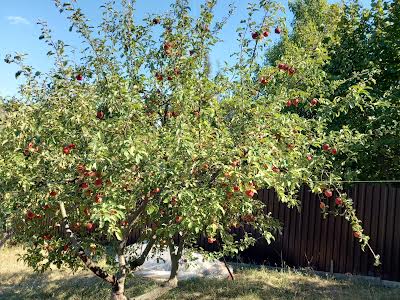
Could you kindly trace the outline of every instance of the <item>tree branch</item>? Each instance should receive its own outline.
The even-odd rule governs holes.
[[[63,220],[63,227],[64,231],[69,238],[77,255],[82,261],[86,267],[90,270],[96,275],[107,282],[114,285],[116,280],[114,275],[111,275],[95,264],[86,254],[82,247],[80,242],[71,230],[69,224],[64,204],[61,200],[59,204]]]

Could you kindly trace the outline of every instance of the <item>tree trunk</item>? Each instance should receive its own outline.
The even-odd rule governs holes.
[[[119,280],[113,285],[112,289],[111,300],[128,300],[128,298],[124,295],[125,289],[125,277],[123,280]]]
[[[179,240],[179,242],[177,250],[175,250],[175,244],[173,240],[170,241],[169,246],[171,261],[171,267],[170,276],[168,280],[162,285],[164,286],[172,287],[174,288],[178,286],[178,282],[177,275],[179,267],[179,261],[182,255],[184,243],[184,239],[182,236]]]

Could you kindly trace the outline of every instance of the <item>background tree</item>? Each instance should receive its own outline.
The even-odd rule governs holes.
[[[54,59],[54,68],[47,74],[41,74],[25,64],[22,55],[7,56],[6,62],[19,64],[21,70],[15,75],[26,78],[18,98],[2,101],[8,118],[2,119],[0,168],[1,212],[10,227],[15,228],[15,239],[28,249],[23,259],[38,272],[53,265],[75,269],[84,265],[112,286],[112,299],[126,299],[124,288],[127,275],[143,263],[152,249],[169,249],[172,260],[171,277],[167,284],[175,286],[179,259],[184,249],[193,249],[199,236],[206,235],[209,243],[219,243],[219,251],[209,254],[215,257],[234,255],[255,243],[255,238],[246,233],[243,238],[237,237],[232,229],[251,225],[269,242],[281,225],[264,211],[264,204],[255,197],[259,188],[274,188],[281,201],[291,207],[298,206],[297,192],[304,183],[321,195],[321,213],[341,214],[348,219],[363,248],[370,245],[349,199],[334,182],[340,181],[337,154],[345,162],[354,158],[353,145],[358,145],[365,136],[347,126],[330,129],[334,107],[346,112],[350,103],[367,95],[364,81],[360,80],[332,101],[328,99],[341,85],[328,79],[326,73],[320,66],[326,64],[327,50],[319,44],[312,55],[303,45],[290,44],[285,27],[277,16],[280,6],[272,1],[259,1],[249,5],[247,18],[238,30],[241,51],[234,54],[234,62],[211,76],[207,59],[226,20],[215,20],[213,13],[217,0],[203,1],[199,18],[191,17],[187,0],[177,0],[164,15],[147,17],[141,23],[134,19],[134,1],[121,0],[121,7],[110,2],[103,5],[103,20],[95,30],[75,3],[55,1],[59,11],[66,12],[71,24],[70,30],[78,31],[87,46],[81,53],[81,61],[72,61],[70,49],[61,41],[54,41],[46,24],[42,22],[42,38],[51,49],[47,54]],[[285,53],[277,65],[265,67],[260,58],[266,54],[270,31],[282,36],[281,50]],[[304,38],[311,45],[318,41],[312,33],[317,32],[310,23],[310,30]],[[127,245],[130,235],[138,230],[142,234],[134,246]],[[329,207],[325,201],[335,195],[335,207]],[[142,251],[134,253],[143,244]],[[104,259],[105,267],[99,264]]]

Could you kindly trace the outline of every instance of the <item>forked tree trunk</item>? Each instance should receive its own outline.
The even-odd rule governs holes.
[[[111,300],[128,300],[128,298],[124,295],[125,289],[125,279],[121,280],[123,281],[118,280],[113,286],[112,289]]]

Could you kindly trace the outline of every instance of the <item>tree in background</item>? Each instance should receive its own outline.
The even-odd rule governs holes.
[[[103,20],[95,30],[75,3],[55,1],[58,9],[66,13],[71,23],[70,30],[78,32],[87,47],[81,51],[81,61],[73,61],[70,48],[61,41],[54,41],[45,22],[40,37],[50,48],[48,55],[54,58],[54,68],[45,75],[26,65],[21,54],[7,56],[6,62],[19,64],[20,69],[15,76],[26,78],[17,98],[4,100],[1,105],[7,116],[1,120],[0,172],[1,212],[4,227],[15,229],[14,239],[26,247],[25,261],[37,271],[44,271],[52,265],[74,269],[84,265],[112,286],[112,299],[126,299],[124,288],[127,276],[144,262],[151,250],[170,250],[172,265],[169,285],[175,286],[179,260],[184,249],[194,249],[200,235],[206,235],[210,244],[217,243],[219,250],[208,255],[218,257],[233,255],[255,243],[255,238],[247,233],[242,239],[235,235],[235,229],[253,226],[269,242],[281,225],[264,211],[265,205],[255,197],[259,188],[274,188],[281,201],[291,207],[298,206],[297,192],[304,183],[321,196],[320,208],[323,214],[341,214],[351,223],[355,238],[372,251],[349,198],[340,189],[341,172],[336,163],[351,161],[357,153],[352,149],[366,137],[346,125],[336,129],[329,128],[335,111],[339,107],[345,114],[353,102],[368,95],[365,82],[361,79],[331,101],[329,97],[342,87],[342,81],[331,81],[321,66],[326,64],[328,51],[318,42],[324,31],[308,23],[303,36],[304,44],[290,43],[285,26],[277,16],[280,6],[272,1],[259,1],[249,5],[247,18],[238,30],[239,52],[234,54],[234,62],[211,76],[207,60],[211,49],[219,40],[219,34],[226,21],[214,19],[215,0],[203,1],[199,18],[191,17],[187,0],[177,0],[164,15],[147,17],[141,22],[135,19],[134,1],[121,0],[121,8],[112,2],[102,5]],[[258,60],[267,53],[271,33],[282,37],[280,48],[284,54],[275,65],[266,67]],[[133,232],[141,232],[135,245],[127,245]],[[335,204],[331,207],[327,204],[335,194]],[[306,45],[316,48],[310,52]]]

